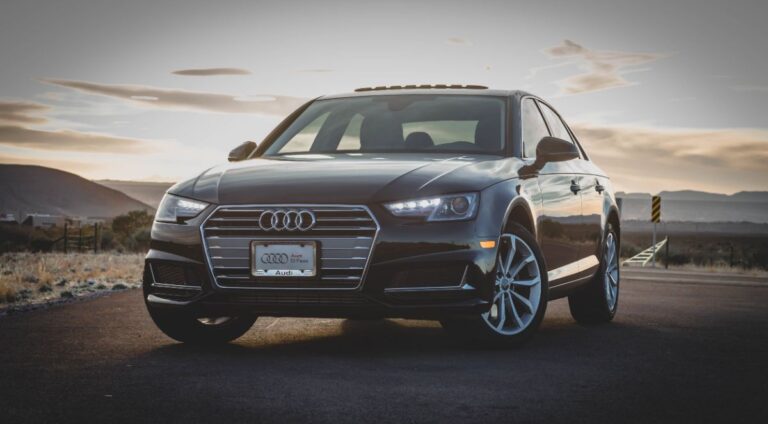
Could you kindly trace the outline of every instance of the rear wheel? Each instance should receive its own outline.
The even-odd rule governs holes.
[[[537,329],[545,313],[547,301],[547,282],[541,253],[532,234],[520,225],[511,224],[507,232],[500,237],[495,274],[494,293],[490,309],[473,319],[449,319],[440,322],[447,330],[495,344],[516,345],[527,341]]]
[[[248,315],[244,316],[208,317],[199,318],[183,312],[162,310],[155,310],[149,308],[150,315],[159,329],[168,336],[178,341],[191,344],[208,345],[227,343],[244,335],[254,324],[256,317]]]
[[[591,282],[582,290],[569,296],[569,305],[572,316],[578,322],[584,324],[594,324],[612,321],[618,306],[620,271],[618,261],[618,239],[613,228],[609,223],[607,227],[606,235],[603,242],[601,263],[598,271]]]

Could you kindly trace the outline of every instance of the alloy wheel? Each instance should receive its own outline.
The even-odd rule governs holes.
[[[605,272],[604,281],[604,287],[608,306],[611,311],[615,309],[618,297],[619,274],[618,255],[615,239],[613,233],[609,233],[606,238],[604,249]]]
[[[541,282],[540,267],[531,247],[519,237],[513,234],[503,234],[500,239],[496,270],[496,276],[493,303],[489,311],[482,315],[484,322],[494,331],[503,335],[512,335],[522,332],[533,322],[540,303],[541,291]]]

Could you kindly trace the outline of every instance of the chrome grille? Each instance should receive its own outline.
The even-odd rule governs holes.
[[[365,206],[300,206],[288,205],[282,206],[221,206],[209,216],[201,228],[208,261],[214,281],[221,287],[238,288],[351,289],[357,288],[363,280],[373,244],[379,227],[374,217]],[[255,240],[298,241],[316,241],[318,275],[312,279],[253,277],[250,271],[250,243]],[[279,209],[289,210],[301,208],[315,213],[317,223],[308,231],[263,230],[259,225],[259,218],[264,211]]]

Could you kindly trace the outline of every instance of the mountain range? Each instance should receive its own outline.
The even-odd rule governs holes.
[[[173,183],[107,180],[91,181],[70,173],[50,168],[27,165],[0,165],[0,213],[26,214],[39,213],[109,218],[134,210],[153,211],[158,206],[163,195]],[[768,223],[768,191],[744,191],[730,195],[688,190],[676,191],[664,191],[659,193],[662,198],[662,222],[741,222]],[[622,200],[622,219],[628,221],[648,221],[650,217],[650,194],[617,192],[616,197]]]
[[[768,191],[742,191],[730,195],[690,190],[682,190],[678,191],[663,191],[657,194],[664,200],[702,201],[747,202],[755,202],[768,203]],[[617,192],[615,196],[627,199],[650,199],[651,193],[633,193]]]
[[[121,192],[150,206],[157,208],[164,194],[173,184],[164,182],[146,182],[132,181],[110,180],[96,180],[95,182],[99,184]]]
[[[659,195],[661,199],[661,220],[668,222],[741,222],[768,223],[768,192],[762,191],[743,191],[730,195],[687,190],[682,191],[662,191]],[[621,206],[622,220],[649,221],[651,212],[651,195],[647,193],[630,193],[616,192],[616,198],[622,199]]]
[[[58,215],[73,217],[80,216],[85,217],[110,218],[135,210],[143,210],[153,213],[154,208],[131,197],[120,191],[97,184],[72,173],[46,167],[27,165],[13,165],[1,164],[0,169],[0,213],[14,214],[18,220],[29,214],[34,213]]]

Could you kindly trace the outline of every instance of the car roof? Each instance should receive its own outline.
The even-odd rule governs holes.
[[[464,95],[481,96],[504,97],[522,97],[530,94],[520,90],[503,90],[480,88],[400,88],[392,89],[366,89],[363,91],[359,91],[321,96],[317,99],[332,99],[377,96],[410,95]]]

